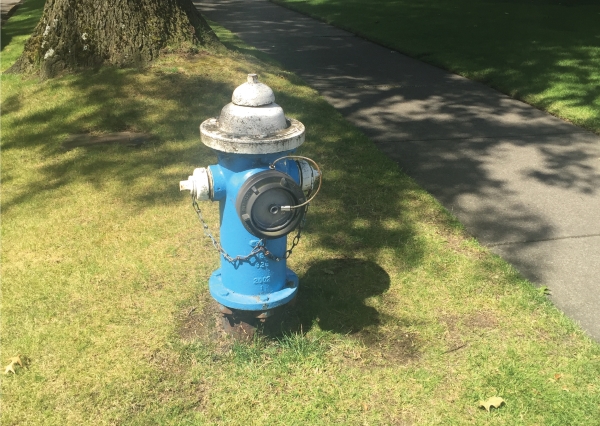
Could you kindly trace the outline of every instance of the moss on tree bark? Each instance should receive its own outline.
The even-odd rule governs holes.
[[[42,17],[33,34],[26,44],[23,54],[8,72],[40,72],[43,77],[50,77],[66,69],[75,69],[110,64],[118,66],[140,66],[152,61],[166,48],[181,49],[192,49],[217,43],[218,40],[202,16],[198,13],[190,0],[47,0]]]

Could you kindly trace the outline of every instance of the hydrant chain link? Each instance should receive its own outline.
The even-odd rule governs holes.
[[[286,250],[285,257],[285,259],[288,259],[291,255],[293,251],[293,250],[299,243],[301,236],[301,234],[306,222],[306,214],[308,210],[309,205],[308,204],[305,206],[305,210],[304,212],[305,214],[298,228],[298,231],[295,237],[293,238],[292,243],[290,249]]]
[[[212,234],[207,223],[204,219],[200,208],[195,197],[192,194],[192,205],[197,214],[205,235],[210,238],[215,248],[225,259],[231,263],[242,262],[246,261],[260,253],[262,253],[271,260],[280,261],[282,258],[275,256],[268,250],[264,244],[264,239],[260,239],[253,249],[248,255],[242,256],[238,255],[234,258],[224,250],[222,246]],[[286,260],[290,257],[294,249],[299,243],[302,231],[306,221],[306,217],[304,217],[298,228],[298,232],[293,239],[290,249],[286,250],[284,257]],[[306,205],[305,212],[306,213],[308,209],[308,205]]]
[[[266,248],[262,239],[260,240],[249,254],[245,256],[238,255],[235,258],[231,256],[224,250],[222,246],[210,232],[208,224],[205,222],[198,204],[195,198],[192,195],[192,204],[195,210],[202,225],[205,235],[210,238],[216,250],[220,252],[226,260],[227,260],[231,263],[234,263],[238,261],[245,261],[249,259],[262,251],[265,255],[269,255],[270,253]]]

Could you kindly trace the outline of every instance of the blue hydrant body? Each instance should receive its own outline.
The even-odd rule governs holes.
[[[247,260],[230,262],[221,254],[221,267],[214,272],[209,281],[210,292],[214,299],[223,305],[231,308],[252,311],[266,311],[286,303],[294,298],[298,287],[298,276],[286,267],[285,253],[287,248],[287,234],[278,238],[266,239],[262,243],[273,256],[269,258],[262,250]],[[250,233],[244,226],[238,215],[236,208],[237,196],[242,186],[252,176],[269,170],[269,164],[287,152],[260,156],[239,154],[231,155],[223,153],[219,155],[219,165],[209,167],[216,186],[223,188],[222,192],[215,191],[215,200],[219,199],[221,223],[221,245],[225,252],[238,255],[244,255],[252,251],[261,241],[259,237]],[[277,170],[289,175],[299,184],[299,172],[295,161],[286,160],[276,164]]]
[[[254,312],[258,318],[266,318],[272,310],[293,300],[297,293],[299,280],[296,274],[287,268],[287,235],[303,225],[310,195],[316,194],[314,187],[321,174],[313,160],[293,155],[297,147],[304,142],[304,126],[298,121],[285,117],[281,108],[274,101],[274,95],[271,89],[259,82],[255,74],[249,74],[247,82],[234,91],[232,102],[224,107],[219,117],[206,120],[200,127],[202,142],[217,152],[218,164],[196,169],[187,181],[180,182],[180,190],[190,190],[198,213],[197,199],[219,201],[220,215],[220,243],[213,237],[213,242],[220,252],[220,267],[210,276],[209,285],[211,296],[223,307],[221,311],[230,314],[235,311]]]

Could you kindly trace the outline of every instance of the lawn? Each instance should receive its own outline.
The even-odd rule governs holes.
[[[106,68],[66,75],[50,80],[2,74],[2,128],[2,271],[1,366],[19,355],[23,365],[2,376],[2,425],[109,425],[388,424],[594,425],[600,417],[600,348],[509,265],[467,236],[459,223],[298,77],[259,57],[222,28],[214,27],[229,48],[167,56],[142,70]],[[308,141],[297,151],[318,161],[324,173],[323,188],[311,206],[302,239],[288,262],[301,281],[297,306],[281,321],[278,335],[261,337],[250,343],[233,343],[214,330],[206,281],[219,262],[218,254],[204,235],[188,198],[177,186],[196,167],[215,163],[216,156],[199,142],[198,124],[219,113],[248,72],[258,72],[288,115],[305,123]],[[1,50],[3,70],[16,58],[43,2],[28,0],[2,30],[13,35]],[[96,135],[122,131],[144,132],[153,136],[143,144],[66,145],[69,135],[85,133]],[[218,205],[203,202],[203,214],[214,231],[218,230]],[[479,401],[498,395],[506,404],[489,412],[479,406]]]
[[[411,0],[272,0],[279,3],[313,16],[416,58],[493,87],[511,96],[600,134],[600,3],[594,0]]]

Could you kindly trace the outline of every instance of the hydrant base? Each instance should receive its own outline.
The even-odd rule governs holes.
[[[270,293],[249,295],[237,293],[230,289],[222,281],[220,269],[217,269],[211,276],[209,280],[209,287],[212,297],[220,304],[231,309],[235,309],[247,311],[266,311],[283,305],[291,301],[295,297],[298,290],[299,279],[297,275],[287,267],[286,269],[286,282],[282,289]]]

